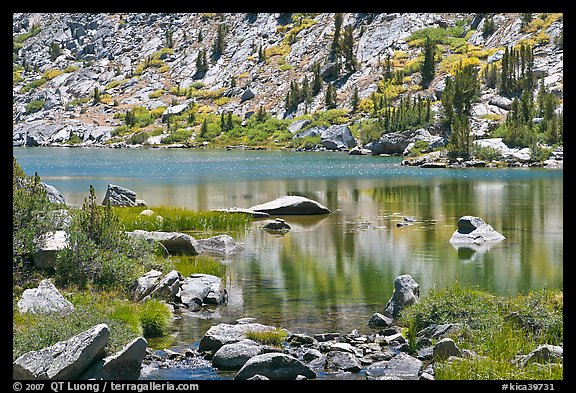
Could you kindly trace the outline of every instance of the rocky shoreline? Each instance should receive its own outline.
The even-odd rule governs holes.
[[[431,324],[419,331],[412,338],[407,338],[397,319],[403,309],[419,301],[419,284],[407,273],[396,278],[392,295],[381,313],[374,313],[367,322],[373,333],[361,334],[355,329],[348,333],[330,332],[315,334],[298,333],[259,323],[256,318],[242,318],[232,324],[222,323],[211,326],[202,337],[197,348],[191,346],[179,351],[168,349],[154,350],[147,346],[147,342],[142,336],[133,340],[117,353],[104,357],[104,348],[111,329],[105,324],[100,324],[65,341],[44,349],[23,354],[13,362],[13,379],[77,379],[144,380],[159,369],[184,369],[192,372],[196,368],[213,368],[223,379],[246,380],[352,379],[379,380],[435,380],[435,368],[437,364],[465,359],[480,359],[480,355],[471,350],[460,348],[453,338],[466,332],[462,323]],[[563,360],[563,346],[543,344],[524,355],[518,355],[515,360],[517,367],[524,367],[534,362],[544,364]],[[38,291],[51,294],[53,301],[44,302],[54,305],[59,303],[70,313],[70,307],[52,284],[44,283]],[[259,334],[281,334],[282,343],[270,344],[257,338]],[[44,298],[36,293],[36,298]]]

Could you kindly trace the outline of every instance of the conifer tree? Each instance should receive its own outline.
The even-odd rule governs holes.
[[[355,113],[358,109],[358,107],[360,102],[358,90],[357,86],[355,86],[353,92],[351,100],[351,105],[352,113]]]
[[[319,62],[315,61],[312,68],[313,73],[312,88],[312,93],[314,96],[318,94],[322,87],[322,80],[320,72],[320,66]]]
[[[434,77],[435,73],[435,58],[436,45],[427,35],[424,47],[424,58],[421,70],[422,80],[422,86],[427,87]]]
[[[342,38],[341,47],[341,51],[343,56],[345,60],[344,67],[347,71],[353,73],[358,69],[358,62],[354,53],[354,42],[352,25],[347,25],[344,29],[344,33]]]
[[[333,109],[337,107],[337,96],[335,88],[331,83],[329,83],[325,94],[325,104],[327,109]]]
[[[330,59],[334,60],[338,58],[340,54],[340,40],[341,28],[343,21],[343,13],[336,13],[334,19],[334,33],[331,48]]]

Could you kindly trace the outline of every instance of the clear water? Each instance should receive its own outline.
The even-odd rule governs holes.
[[[374,312],[381,312],[392,293],[394,279],[401,274],[410,274],[420,285],[421,298],[432,288],[441,288],[456,281],[477,286],[497,294],[525,293],[536,288],[563,288],[563,171],[537,168],[488,168],[442,169],[399,166],[400,157],[351,156],[338,152],[305,153],[301,152],[177,149],[22,148],[13,148],[14,155],[27,174],[38,173],[43,181],[57,187],[70,205],[81,205],[92,184],[98,197],[103,199],[108,182],[131,189],[150,206],[171,205],[199,210],[233,207],[248,207],[272,200],[283,195],[301,195],[316,200],[331,209],[332,214],[323,216],[284,216],[292,229],[281,237],[260,229],[266,221],[256,220],[247,232],[234,236],[246,246],[242,253],[225,261],[227,265],[225,282],[229,295],[228,304],[199,313],[185,313],[175,326],[173,346],[194,346],[210,326],[222,322],[230,323],[241,317],[255,317],[257,322],[279,326],[298,333],[338,332],[344,335],[354,329],[368,334],[367,322]],[[449,241],[458,220],[463,215],[479,216],[505,236],[505,240],[485,249],[454,248]],[[198,375],[183,370],[171,370],[178,379],[183,375],[200,379],[226,379],[231,377],[198,367]],[[417,220],[411,225],[397,227],[406,215]],[[171,379],[170,370],[150,377]]]

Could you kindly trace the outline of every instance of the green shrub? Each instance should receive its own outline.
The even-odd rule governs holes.
[[[147,268],[155,265],[153,254],[153,246],[142,240],[130,237],[122,230],[118,217],[112,210],[110,206],[101,206],[96,203],[94,189],[90,185],[90,195],[84,202],[82,208],[70,210],[72,219],[69,229],[69,238],[70,246],[59,253],[56,260],[55,273],[56,282],[61,286],[75,285],[81,288],[85,288],[90,284],[102,289],[117,289],[126,293],[135,279],[145,272]]]
[[[46,234],[57,229],[58,221],[54,210],[63,207],[49,201],[45,190],[37,173],[32,177],[27,176],[14,157],[13,159],[13,192],[12,196],[13,210],[13,219],[12,223],[13,233],[13,278],[15,284],[22,284],[27,281],[34,270],[30,255],[38,249],[39,243]]]
[[[161,139],[161,143],[165,144],[178,143],[186,143],[192,135],[192,131],[183,129],[179,129],[175,131],[174,131],[165,137]]]
[[[435,362],[435,379],[562,379],[562,364],[549,364],[542,367],[527,366],[523,368],[515,364],[518,354],[527,354],[538,346],[544,344],[558,345],[563,342],[563,294],[561,290],[545,289],[508,297],[499,297],[471,286],[463,286],[457,283],[440,290],[431,290],[427,297],[402,311],[400,323],[411,331],[408,335],[413,340],[415,334],[425,327],[435,324],[458,323],[463,324],[463,329],[453,334],[453,338],[461,349],[470,349],[481,356],[477,358],[462,359],[452,362]],[[414,344],[409,342],[409,347],[413,348]]]
[[[44,106],[45,102],[45,100],[37,99],[39,100],[33,100],[27,103],[26,108],[26,112],[29,113],[33,113],[42,110]]]

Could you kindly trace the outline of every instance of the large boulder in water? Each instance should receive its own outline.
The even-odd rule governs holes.
[[[249,210],[261,211],[273,215],[311,215],[328,214],[332,211],[318,202],[301,196],[282,196],[272,201],[258,205],[252,206]]]
[[[458,229],[453,234],[450,240],[451,243],[456,244],[481,244],[491,242],[496,242],[505,239],[505,237],[493,229],[493,227],[482,220],[481,218],[473,216],[463,216],[458,221]]]

